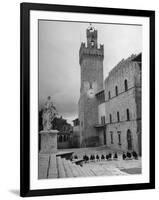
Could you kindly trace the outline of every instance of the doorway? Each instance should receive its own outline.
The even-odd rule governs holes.
[[[104,145],[106,145],[107,144],[106,139],[106,130],[104,128],[103,132],[104,140]]]
[[[128,128],[127,135],[127,140],[128,150],[132,150],[132,135],[130,130]]]

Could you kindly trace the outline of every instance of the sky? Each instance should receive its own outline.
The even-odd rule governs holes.
[[[78,102],[80,95],[80,76],[79,53],[79,49],[82,42],[86,42],[86,30],[89,26],[89,23],[70,22],[56,21],[44,21],[40,20],[39,23],[39,101],[40,107],[46,100],[48,96],[51,96],[53,102],[60,116],[62,116],[68,120],[68,122],[72,124],[72,120],[78,117]],[[93,23],[92,25],[98,32],[98,45],[104,44],[104,59],[103,63],[104,75],[104,80],[108,75],[109,71],[121,60],[128,57],[132,54],[137,54],[142,52],[142,26],[127,25],[107,24],[99,24]]]

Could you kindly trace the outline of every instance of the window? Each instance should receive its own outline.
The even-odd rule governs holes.
[[[105,116],[103,116],[103,124],[105,124]]]
[[[118,132],[118,144],[121,145],[121,132]]]
[[[105,116],[101,116],[101,123],[102,125],[105,124]]]
[[[124,82],[125,87],[125,91],[129,90],[128,89],[128,84],[126,79]]]
[[[66,139],[66,135],[63,136],[63,140],[65,143]]]
[[[111,138],[111,144],[113,144],[113,132],[110,132]]]
[[[127,121],[131,120],[130,119],[130,116],[129,109],[126,110],[127,114]]]
[[[109,100],[111,98],[111,94],[109,90],[108,94]]]
[[[118,87],[116,85],[115,90],[116,96],[118,96]]]
[[[110,113],[109,117],[110,119],[110,123],[112,123],[112,115]]]
[[[119,123],[120,120],[120,116],[118,111],[117,113],[117,120]]]
[[[62,135],[60,135],[59,138],[59,142],[62,142]]]

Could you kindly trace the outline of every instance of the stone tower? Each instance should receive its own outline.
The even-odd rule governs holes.
[[[81,43],[81,46],[79,52],[79,61],[81,69],[81,86],[80,90],[79,109],[80,132],[80,139],[81,147],[99,146],[98,145],[98,136],[95,128],[94,127],[96,123],[97,125],[98,119],[98,105],[97,100],[95,94],[103,89],[103,68],[104,50],[104,46],[102,45],[101,44],[98,48],[97,34],[97,30],[90,26],[86,31],[87,42],[87,46],[85,43]]]

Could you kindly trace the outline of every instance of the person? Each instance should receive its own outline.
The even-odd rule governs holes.
[[[113,159],[112,158],[112,153],[109,153],[109,160]]]
[[[107,160],[109,160],[109,154],[107,154],[106,157]]]
[[[127,158],[130,159],[131,159],[131,153],[129,152],[127,152]]]
[[[122,157],[124,161],[126,159],[126,155],[123,151]]]
[[[99,155],[97,153],[96,158],[96,160],[99,161]]]
[[[114,160],[117,160],[118,158],[118,156],[116,152],[115,152],[114,156]]]
[[[103,159],[104,161],[105,157],[102,153],[101,158],[102,161]]]
[[[138,154],[134,151],[133,150],[132,154],[134,158],[134,159],[138,160]]]

